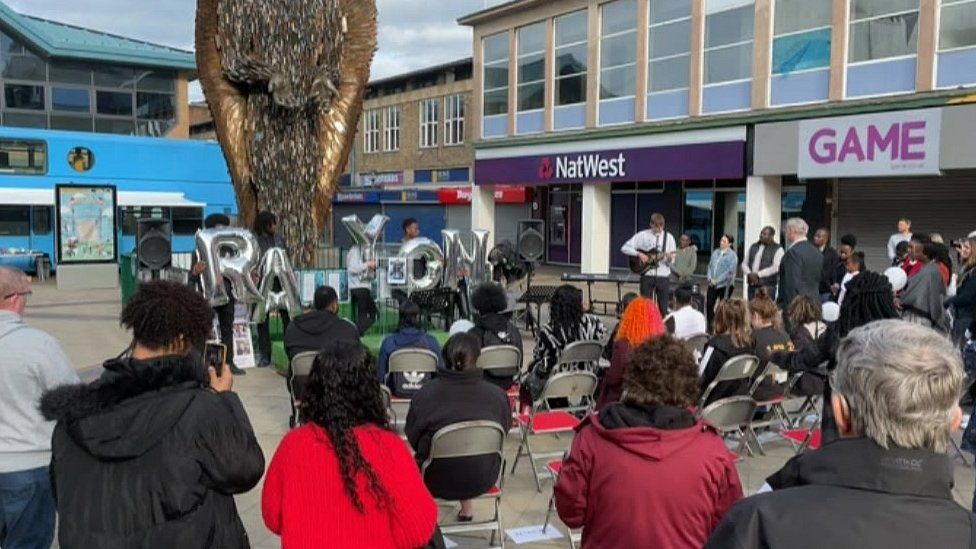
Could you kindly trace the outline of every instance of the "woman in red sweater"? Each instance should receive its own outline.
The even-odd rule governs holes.
[[[282,538],[282,549],[344,548],[411,549],[424,546],[432,537],[437,517],[437,509],[404,442],[390,428],[372,358],[359,343],[340,341],[327,346],[315,360],[303,401],[304,415],[310,423],[293,430],[284,437],[272,460],[265,479],[262,498],[262,514],[267,527]]]

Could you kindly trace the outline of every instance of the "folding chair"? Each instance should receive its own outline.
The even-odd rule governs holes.
[[[812,413],[818,422],[822,416],[819,409],[822,398],[822,395],[796,395],[795,390],[803,376],[809,374],[803,371],[794,373],[788,383],[787,400],[798,398],[802,398],[803,401],[799,408],[794,412],[784,409],[788,417],[793,428],[799,428],[806,416]],[[817,369],[826,373],[827,361],[819,365]]]
[[[561,467],[565,458],[565,453],[562,460],[553,461],[547,462],[546,470],[550,474],[554,487],[558,479],[558,477],[561,471]],[[545,532],[549,525],[554,511],[555,512],[554,493],[550,498],[547,512],[542,531]],[[574,532],[567,527],[568,537],[571,549],[577,549],[577,544],[581,542],[582,536],[581,532]]]
[[[497,538],[504,549],[505,542],[501,519],[501,503],[503,478],[505,466],[504,457],[504,448],[506,431],[493,421],[467,421],[446,426],[435,433],[431,441],[430,454],[422,466],[422,476],[426,479],[428,468],[437,460],[465,457],[486,456],[499,456],[499,469],[497,479],[488,492],[474,499],[491,499],[494,506],[494,514],[490,520],[466,523],[440,525],[443,534],[448,534],[478,531],[492,531],[490,545],[494,546]]]
[[[514,369],[520,373],[522,368],[522,350],[512,345],[497,345],[483,348],[476,365],[484,371],[497,370],[509,370]],[[515,419],[517,412],[519,393],[519,387],[516,382],[508,389],[507,393],[513,413],[513,426],[517,426]]]
[[[390,355],[388,365],[389,370],[386,377],[387,387],[390,379],[394,374],[402,374],[411,375],[435,373],[439,361],[437,356],[432,350],[416,348],[408,348],[395,351]],[[398,432],[402,434],[410,404],[410,399],[397,397],[391,393],[390,408],[393,413],[394,425]]]
[[[729,434],[736,434],[739,438],[739,445],[735,453],[741,457],[744,449],[751,457],[752,451],[747,440],[751,436],[755,441],[755,435],[752,431],[751,424],[757,406],[751,396],[734,396],[717,400],[700,411],[699,418],[712,426],[722,434],[723,438]]]
[[[556,371],[563,370],[560,366],[571,366],[573,370],[578,370],[589,366],[591,370],[596,371],[603,352],[603,346],[599,341],[586,340],[582,340],[571,343],[564,348],[559,355],[559,360],[555,368]]]
[[[791,429],[791,420],[785,410],[784,405],[790,391],[792,379],[787,372],[774,363],[769,362],[761,375],[757,376],[750,389],[749,395],[755,400],[758,408],[767,408],[763,419],[752,422],[751,427],[754,434],[757,429],[775,427],[781,430]],[[757,398],[757,392],[765,379],[773,378],[774,383],[779,379],[785,379],[787,383],[782,394],[769,398]],[[761,454],[765,454],[761,441],[757,437],[756,440]]]
[[[813,450],[817,450],[821,446],[822,438],[822,432],[820,426],[820,419],[812,424],[808,429],[794,429],[781,431],[779,434],[793,445],[796,454],[800,454],[808,449]]]
[[[302,399],[307,381],[312,369],[313,364],[315,359],[319,353],[314,351],[309,351],[296,354],[290,361],[289,374],[287,381],[290,398],[291,414],[289,420],[289,428],[293,428],[297,425],[303,423],[299,409],[299,405]]]
[[[714,379],[705,389],[699,401],[698,408],[700,411],[704,407],[715,388],[722,382],[733,381],[752,380],[759,366],[760,362],[759,358],[753,355],[741,355],[732,358],[725,362]]]
[[[706,346],[710,338],[708,334],[704,333],[700,333],[689,336],[683,340],[686,347],[698,361],[703,355],[705,346]]]
[[[522,455],[528,455],[535,479],[537,490],[542,492],[540,478],[548,475],[544,472],[540,472],[536,469],[535,462],[540,459],[563,455],[562,451],[536,455],[531,448],[530,435],[551,434],[555,435],[565,432],[572,432],[581,422],[573,412],[588,411],[594,402],[594,395],[598,382],[596,375],[587,371],[575,371],[555,374],[547,382],[540,397],[534,404],[528,414],[519,414],[520,442],[512,468],[513,475]],[[564,408],[552,409],[549,403],[551,399],[567,399],[570,403]],[[572,404],[574,400],[579,404]]]

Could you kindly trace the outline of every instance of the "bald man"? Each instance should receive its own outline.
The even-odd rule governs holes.
[[[45,421],[37,408],[42,393],[60,385],[78,383],[79,379],[56,339],[44,332],[26,325],[21,318],[31,292],[30,280],[21,270],[0,266],[0,547],[51,547],[55,525],[55,505],[51,489],[48,469],[51,459],[51,439],[55,422]]]

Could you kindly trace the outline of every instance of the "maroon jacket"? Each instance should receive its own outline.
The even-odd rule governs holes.
[[[633,349],[629,342],[625,340],[619,340],[614,342],[611,360],[611,364],[603,380],[601,392],[595,409],[599,411],[608,405],[619,400],[622,393],[623,379],[627,365],[629,364]]]
[[[653,547],[658,549],[702,547],[729,507],[742,497],[742,489],[732,456],[717,433],[684,410],[671,407],[640,408],[614,402],[597,415],[591,415],[580,425],[570,453],[563,464],[555,490],[557,511],[564,523],[571,528],[583,528],[583,548]]]

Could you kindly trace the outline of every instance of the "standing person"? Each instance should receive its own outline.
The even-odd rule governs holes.
[[[402,373],[397,373],[387,378],[389,371],[389,358],[395,351],[410,348],[416,348],[429,350],[440,356],[441,350],[436,339],[424,330],[421,315],[421,309],[415,302],[407,300],[400,305],[399,312],[398,327],[396,331],[385,338],[381,345],[377,366],[377,373],[381,383],[386,383],[394,397],[409,398],[419,390],[422,385],[431,375],[418,373],[408,376]]]
[[[416,238],[420,237],[421,233],[419,222],[416,218],[408,217],[402,222],[401,226],[403,233],[401,240],[401,243],[406,243]]]
[[[47,418],[56,419],[51,466],[59,515],[59,544],[62,549],[118,548],[173,549],[248,548],[249,542],[232,496],[252,490],[264,473],[264,458],[239,396],[232,392],[233,378],[225,366],[220,372],[205,367],[200,354],[212,327],[212,311],[206,300],[184,285],[163,281],[143,283],[122,309],[121,324],[132,331],[133,341],[126,355],[105,361],[103,375],[93,383],[58,388],[45,394],[40,407]]]
[[[694,245],[690,236],[686,234],[682,234],[679,238],[678,245],[678,249],[672,267],[672,279],[679,285],[690,282],[697,269],[698,255],[698,248]]]
[[[402,246],[415,239],[420,237],[421,233],[419,222],[416,218],[408,217],[401,224],[403,234],[400,241]],[[418,258],[413,261],[411,268],[415,276],[419,277],[423,276],[426,271],[426,260],[423,258]],[[395,288],[391,291],[391,295],[401,306],[409,297],[407,292],[399,288]]]
[[[362,249],[357,245],[353,245],[348,251],[346,261],[351,304],[356,318],[356,326],[360,336],[364,335],[376,321],[378,317],[377,307],[372,295],[370,282],[363,279],[368,274],[375,274],[377,266],[376,260],[363,261]]]
[[[953,308],[954,314],[953,336],[956,341],[961,343],[965,341],[964,335],[968,327],[976,317],[976,238],[970,237],[961,241],[958,250],[961,267],[961,271],[955,296],[946,300],[945,304]]]
[[[499,284],[488,282],[479,285],[474,289],[471,299],[472,305],[478,313],[473,328],[468,332],[477,338],[482,349],[486,347],[500,345],[510,345],[516,347],[520,352],[524,352],[521,334],[510,318],[502,313],[508,308],[507,296],[503,287]],[[502,370],[494,369],[484,371],[485,378],[505,390],[511,388],[520,372],[521,364],[511,370],[506,369]]]
[[[254,223],[254,232],[258,242],[262,258],[266,252],[272,248],[287,249],[283,238],[277,232],[277,217],[269,211],[265,210],[258,213]],[[261,355],[258,367],[267,367],[271,365],[271,340],[267,318],[265,321],[257,324],[259,354]],[[289,312],[283,310],[277,311],[282,323],[283,331],[287,330],[290,320]],[[280,282],[276,280],[273,287],[273,291],[281,291]]]
[[[937,252],[935,244],[931,243],[920,245],[916,243],[914,254],[921,266],[916,275],[910,278],[900,297],[899,303],[903,319],[945,332],[948,330],[945,308],[943,303],[946,293],[946,289],[938,265],[934,259]]]
[[[437,377],[428,383],[412,398],[406,420],[405,433],[411,446],[415,451],[414,459],[421,468],[430,455],[432,439],[438,430],[453,424],[469,421],[492,421],[507,432],[511,425],[512,411],[507,395],[501,388],[485,380],[477,364],[481,349],[479,339],[468,333],[453,335],[444,346],[443,355],[445,368]],[[473,518],[473,499],[488,492],[498,480],[502,462],[499,456],[476,456],[440,460],[432,464],[424,476],[426,486],[435,498],[460,502],[460,510],[457,516],[458,522],[471,522]]]
[[[727,299],[719,303],[715,314],[714,335],[705,346],[699,369],[701,374],[700,387],[702,394],[710,384],[727,361],[734,357],[753,353],[754,345],[749,322],[746,302],[739,299]],[[705,406],[718,399],[747,393],[750,382],[746,380],[741,382],[723,381],[711,392]]]
[[[911,229],[911,220],[907,218],[899,218],[897,225],[897,232],[891,235],[887,244],[888,259],[893,261],[896,257],[896,251],[897,245],[901,242],[907,242],[911,240],[913,236]]]
[[[837,300],[839,296],[842,282],[847,272],[847,259],[856,251],[857,239],[853,234],[844,234],[840,240],[841,244],[838,251],[840,261],[830,273],[829,283],[830,285],[830,292],[833,300]]]
[[[637,298],[627,307],[621,319],[613,341],[614,347],[610,367],[604,378],[600,394],[596,406],[597,411],[620,399],[623,388],[625,373],[630,364],[632,351],[641,344],[650,339],[666,333],[666,329],[658,311],[652,301],[646,298]]]
[[[230,280],[225,278],[223,282],[228,298],[228,303],[213,308],[216,314],[221,343],[227,348],[227,363],[233,375],[245,375],[246,371],[237,367],[234,361],[233,331],[235,318],[236,302]],[[201,276],[207,266],[196,249],[193,254],[193,263],[190,280],[194,287],[202,293],[202,285]],[[223,214],[215,213],[204,219],[204,229],[218,229],[230,226],[230,218]]]
[[[779,290],[777,296],[777,305],[784,311],[797,295],[807,295],[820,299],[820,278],[822,274],[823,257],[819,251],[807,238],[809,228],[806,222],[799,218],[792,218],[786,221],[787,240],[789,245],[780,268],[779,277]]]
[[[751,245],[742,263],[741,267],[748,286],[747,298],[752,299],[758,289],[762,287],[767,289],[767,295],[771,296],[775,295],[778,282],[780,266],[785,253],[783,249],[775,240],[776,230],[768,225],[761,230],[759,241]]]
[[[659,213],[655,213],[651,216],[650,228],[637,233],[621,247],[621,252],[626,255],[638,258],[646,270],[642,275],[640,285],[640,292],[642,296],[654,299],[658,306],[662,317],[666,315],[670,294],[670,283],[671,267],[676,256],[676,243],[673,235],[665,230],[665,217]]]
[[[285,435],[272,458],[263,486],[261,508],[265,526],[281,538],[282,547],[301,549],[332,547],[391,549],[412,549],[424,546],[433,535],[437,518],[437,505],[424,485],[416,465],[406,446],[391,428],[379,386],[374,377],[372,359],[364,346],[349,342],[332,342],[321,352],[314,362],[303,404],[303,414],[310,421]]]
[[[46,420],[36,406],[43,393],[60,385],[78,383],[78,377],[56,339],[44,332],[26,325],[22,317],[31,288],[28,276],[18,269],[10,267],[0,267],[0,547],[31,549],[49,549],[53,540],[55,527],[55,504],[50,484],[51,439],[55,423]]]
[[[742,497],[742,488],[732,455],[714,430],[698,419],[688,410],[697,403],[697,380],[694,358],[682,342],[667,335],[650,340],[635,349],[631,363],[625,375],[622,402],[612,403],[598,413],[588,415],[579,427],[554,489],[556,507],[560,517],[569,528],[583,528],[582,547],[671,548],[699,549],[731,505]]]
[[[733,247],[734,239],[731,235],[726,234],[721,237],[718,248],[712,252],[707,272],[708,286],[706,304],[706,314],[709,324],[711,324],[717,304],[720,300],[728,299],[734,291],[735,278],[738,259]]]
[[[972,548],[975,516],[955,502],[950,437],[963,419],[957,402],[965,384],[958,352],[944,337],[928,329],[898,321],[882,321],[854,330],[839,346],[835,379],[836,395],[823,406],[832,409],[842,439],[792,458],[781,470],[766,479],[774,491],[747,498],[732,507],[712,534],[706,549],[814,548],[845,547],[912,549],[919,547]]]
[[[837,299],[837,304],[841,306],[846,295],[848,283],[862,272],[866,270],[864,256],[863,252],[854,252],[848,256],[845,262],[846,273],[840,284],[840,290]]]
[[[695,335],[708,333],[706,317],[692,306],[692,288],[685,285],[677,288],[674,295],[675,308],[664,320],[667,331],[679,339],[686,339]]]
[[[830,246],[830,231],[825,228],[820,228],[815,232],[813,242],[815,247],[821,252],[823,260],[819,291],[821,300],[824,303],[831,300],[832,296],[831,289],[831,282],[832,276],[838,265],[841,265],[841,259],[837,250]]]

